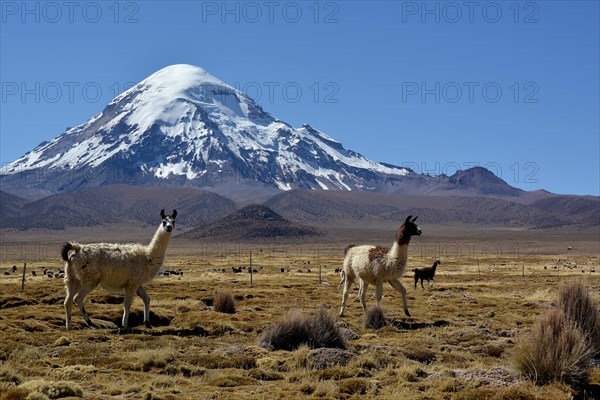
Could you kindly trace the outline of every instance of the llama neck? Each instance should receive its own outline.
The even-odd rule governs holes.
[[[148,247],[148,252],[151,257],[152,258],[159,261],[161,264],[163,259],[171,236],[171,232],[167,232],[163,229],[161,224],[156,231]]]
[[[408,254],[408,246],[410,239],[402,241],[396,241],[391,248],[388,253],[388,257],[390,261],[399,266],[405,266],[407,262]]]

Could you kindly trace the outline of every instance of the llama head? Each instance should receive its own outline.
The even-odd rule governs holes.
[[[160,215],[162,219],[162,224],[163,230],[167,232],[171,232],[174,228],[176,215],[177,215],[177,211],[173,209],[173,212],[171,216],[169,216],[165,215],[165,212],[163,208],[160,213]]]
[[[408,242],[412,236],[421,236],[421,230],[415,222],[418,216],[413,218],[410,214],[406,219],[403,225],[398,229],[397,234],[397,240],[400,244],[401,241]]]

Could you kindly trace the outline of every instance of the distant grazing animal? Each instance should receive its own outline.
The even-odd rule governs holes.
[[[13,265],[12,270],[12,271],[14,274],[17,270],[17,266],[15,265]]]
[[[124,292],[124,311],[122,319],[122,328],[127,328],[128,324],[129,310],[136,293],[144,301],[144,324],[150,328],[149,315],[149,305],[150,299],[144,286],[151,282],[158,273],[163,264],[167,247],[175,224],[176,210],[169,217],[161,210],[160,215],[162,220],[149,245],[145,246],[140,244],[112,244],[104,243],[82,244],[71,242],[64,244],[61,253],[62,257],[66,262],[65,268],[66,274],[64,279],[66,291],[66,297],[64,304],[66,315],[66,327],[68,331],[71,327],[71,309],[73,302],[77,304],[88,326],[94,326],[84,307],[84,299],[98,285],[109,291]]]
[[[341,281],[338,287],[344,285],[340,313],[342,317],[350,288],[357,277],[360,285],[359,293],[363,309],[366,313],[366,291],[370,283],[375,285],[375,294],[377,305],[381,302],[383,291],[383,283],[387,282],[402,294],[403,305],[405,314],[410,316],[407,304],[406,289],[398,279],[403,275],[406,268],[408,255],[408,248],[411,237],[421,235],[421,231],[415,223],[417,218],[409,215],[403,224],[396,232],[396,238],[391,248],[377,247],[369,245],[354,246],[350,245],[346,247],[343,268],[341,272]]]
[[[420,279],[422,288],[424,289],[423,280],[427,280],[429,288],[430,279],[432,281],[431,286],[433,287],[434,280],[434,276],[436,271],[437,266],[441,264],[442,261],[436,260],[431,267],[417,268],[413,269],[414,274],[415,286],[415,290],[418,282]]]

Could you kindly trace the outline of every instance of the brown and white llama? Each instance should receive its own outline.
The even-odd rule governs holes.
[[[350,288],[357,277],[360,285],[359,291],[362,308],[366,313],[366,290],[370,284],[375,285],[375,297],[378,306],[381,300],[383,292],[383,283],[387,282],[402,294],[405,315],[410,316],[407,304],[406,289],[398,279],[402,277],[407,266],[408,248],[411,237],[421,235],[421,231],[415,223],[417,218],[411,215],[406,218],[404,224],[396,231],[396,239],[391,248],[379,247],[370,245],[352,246],[347,247],[342,270],[340,286],[344,285],[340,313],[342,317]]]
[[[136,294],[144,301],[144,324],[150,328],[149,316],[150,310],[149,305],[150,299],[144,286],[151,282],[156,276],[163,264],[167,247],[175,224],[176,210],[169,217],[161,210],[160,215],[162,220],[149,245],[100,243],[80,244],[73,242],[65,243],[60,254],[66,262],[64,283],[65,281],[66,297],[64,304],[66,315],[66,327],[68,331],[71,327],[71,310],[73,302],[77,304],[88,326],[94,326],[84,307],[84,299],[92,290],[99,286],[106,290],[124,293],[124,311],[122,319],[122,327],[127,329],[130,307]]]

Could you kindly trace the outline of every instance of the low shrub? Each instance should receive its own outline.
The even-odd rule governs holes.
[[[543,384],[555,381],[562,382],[572,386],[579,386],[587,383],[589,379],[589,364],[591,351],[583,333],[577,327],[571,319],[567,318],[561,307],[546,311],[535,325],[528,336],[521,338],[514,351],[514,360],[517,369],[536,383]]]
[[[371,307],[366,311],[365,318],[364,324],[365,328],[376,330],[384,327],[387,325],[387,321],[385,317],[384,313],[381,307],[376,305]]]
[[[235,305],[235,301],[231,294],[225,293],[220,293],[215,296],[213,303],[213,309],[218,312],[230,314],[234,314],[236,311]]]
[[[567,318],[570,319],[583,334],[591,348],[592,356],[600,356],[600,317],[598,308],[591,298],[585,286],[580,282],[574,282],[564,286],[560,289],[559,296],[558,305],[562,310]]]
[[[345,349],[346,345],[344,339],[335,323],[335,321],[324,309],[320,309],[313,314],[306,314],[298,312],[290,312],[277,322],[264,330],[259,340],[258,345],[269,350],[294,350],[303,345],[313,348],[328,347]]]

